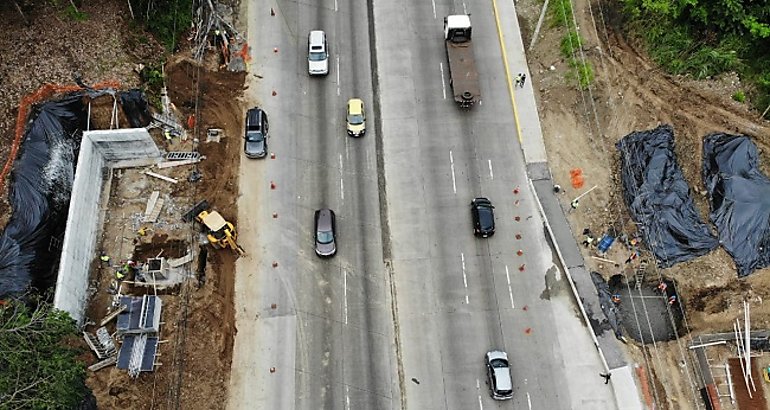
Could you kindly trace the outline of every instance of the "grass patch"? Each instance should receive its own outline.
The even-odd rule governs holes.
[[[744,103],[746,99],[746,95],[745,94],[742,90],[738,90],[732,95],[732,99],[735,101],[742,103]]]

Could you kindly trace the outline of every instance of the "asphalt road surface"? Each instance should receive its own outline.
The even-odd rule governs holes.
[[[270,150],[276,159],[242,160],[238,219],[242,244],[250,254],[238,262],[236,281],[237,328],[228,407],[236,409],[473,409],[478,408],[593,409],[601,406],[580,383],[600,384],[588,336],[578,317],[566,283],[554,263],[527,179],[506,83],[496,23],[490,3],[395,0],[385,1],[327,0],[317,3],[280,1],[273,5],[277,16],[270,16],[270,6],[251,1],[241,17],[248,21],[252,55],[246,99],[265,108],[270,118]],[[441,29],[445,14],[472,13],[475,55],[481,79],[482,103],[469,112],[459,111],[452,101]],[[489,396],[482,356],[490,349],[507,350],[513,366],[514,399],[496,404]],[[330,207],[338,213],[339,254],[323,261],[313,253],[312,212],[319,207]],[[328,78],[310,78],[307,73],[307,33],[320,28],[328,33],[332,67]],[[476,196],[488,196],[496,206],[497,234],[491,239],[473,237],[468,203]],[[352,97],[363,98],[368,108],[367,135],[359,139],[346,137],[344,123],[345,102]]]
[[[404,402],[409,409],[471,409],[475,408],[558,409],[597,408],[603,397],[592,398],[588,391],[575,391],[575,378],[599,382],[587,357],[594,353],[578,318],[564,277],[556,268],[528,182],[507,88],[496,23],[491,2],[411,1],[375,2],[377,54],[387,193],[400,342],[400,355],[405,382]],[[475,54],[481,82],[482,103],[468,112],[461,112],[452,102],[442,32],[444,15],[471,13]],[[512,363],[514,398],[508,403],[494,403],[489,396],[482,356],[491,349],[507,350]],[[497,234],[491,239],[475,239],[472,234],[469,203],[476,196],[488,196],[496,206]]]
[[[382,254],[375,140],[378,136],[372,120],[364,138],[348,138],[345,129],[345,108],[348,98],[362,98],[368,107],[372,107],[372,70],[370,66],[368,12],[365,1],[341,0],[313,4],[281,1],[274,8],[277,16],[270,16],[269,6],[248,3],[249,41],[252,51],[247,99],[266,109],[270,122],[269,151],[276,153],[276,159],[252,160],[243,158],[239,222],[243,245],[251,254],[239,261],[236,281],[237,328],[229,408],[300,409],[390,409],[397,385],[390,289]],[[323,261],[313,253],[313,212],[325,206],[336,211],[338,230],[338,255]],[[331,55],[329,76],[310,78],[307,71],[307,34],[314,29],[326,30]]]

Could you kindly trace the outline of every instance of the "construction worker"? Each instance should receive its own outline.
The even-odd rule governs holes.
[[[657,287],[657,288],[660,292],[664,294],[666,293],[667,285],[665,282],[661,282]]]
[[[585,238],[583,242],[581,243],[586,247],[591,247],[591,246],[595,240],[595,239],[590,233],[585,234]]]
[[[140,236],[145,236],[148,230],[149,229],[145,227],[141,227],[141,228],[137,230],[137,234]]]
[[[611,301],[616,304],[616,305],[621,303],[620,295],[618,294],[613,294],[611,297]]]
[[[668,299],[668,303],[669,305],[673,305],[675,304],[677,300],[677,296],[675,295],[671,295]]]
[[[116,278],[118,281],[122,281],[125,277],[126,275],[126,271],[125,273],[124,269],[119,269],[121,270],[116,270],[115,274]]]
[[[214,40],[215,45],[217,48],[221,48],[223,42],[222,33],[219,29],[216,29],[214,33],[215,37],[215,42]]]
[[[520,73],[519,76],[520,76],[520,80],[519,84],[521,88],[523,88],[526,80],[526,73]]]
[[[629,257],[626,259],[625,264],[629,264],[639,256],[639,251],[636,249],[634,249]]]
[[[109,256],[104,253],[103,252],[100,256],[100,259],[103,264],[109,264],[110,258]]]
[[[605,380],[605,385],[608,384],[611,378],[611,373],[609,372],[607,373],[600,373],[600,376],[604,378]]]
[[[560,185],[556,184],[554,184],[553,188],[553,192],[556,194],[560,193],[562,191],[562,187]]]
[[[165,129],[164,132],[165,139],[168,141],[171,141],[171,133],[169,129]]]
[[[516,77],[515,78],[515,86],[520,86],[522,82],[522,73],[518,73]]]
[[[570,203],[572,210],[576,210],[578,208],[579,204],[579,200],[577,198]]]

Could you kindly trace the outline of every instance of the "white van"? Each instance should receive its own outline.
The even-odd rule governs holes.
[[[328,45],[325,32],[320,30],[314,30],[310,32],[308,39],[308,69],[310,75],[328,75],[329,71],[329,58]]]

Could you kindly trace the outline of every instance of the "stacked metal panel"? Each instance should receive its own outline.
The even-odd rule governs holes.
[[[162,301],[158,296],[145,295],[141,297],[125,296],[121,297],[120,303],[128,307],[117,317],[117,327],[118,333],[124,335],[117,361],[117,367],[128,371],[130,376],[137,377],[142,371],[153,371],[155,358],[159,340],[157,336],[159,329]]]

